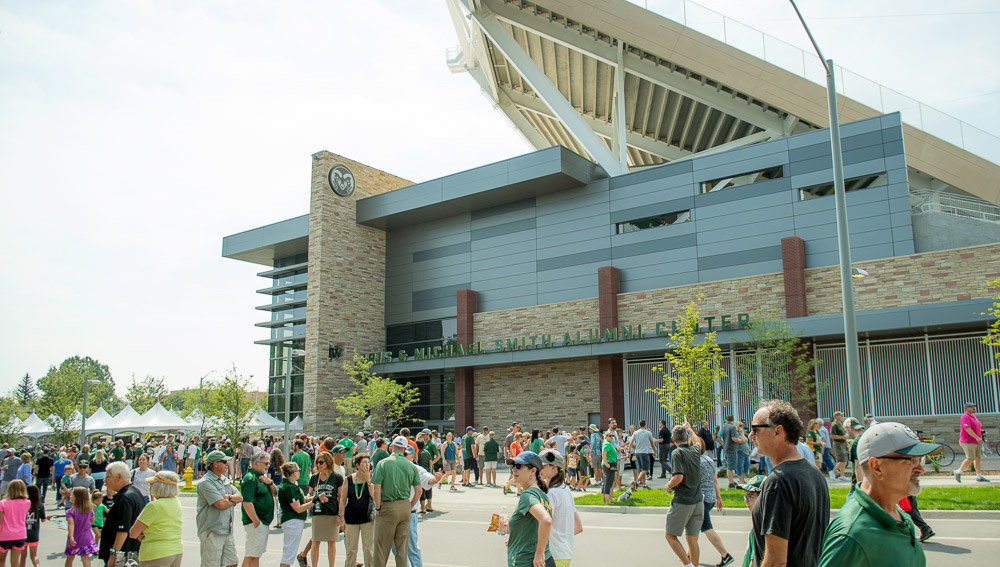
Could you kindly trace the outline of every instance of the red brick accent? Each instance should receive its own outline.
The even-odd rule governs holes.
[[[794,236],[781,239],[783,274],[785,297],[786,318],[803,317],[807,315],[805,276],[805,261],[804,242],[802,238]]]
[[[461,367],[455,369],[455,420],[456,432],[463,431],[466,426],[475,426],[474,368],[470,367]],[[477,292],[467,289],[457,290],[457,326],[458,342],[462,344],[468,344],[474,341],[474,315],[477,309]]]
[[[610,266],[605,266],[598,269],[599,300],[599,323],[602,330],[609,328],[613,328],[618,326],[618,295],[620,292],[620,269]]]
[[[599,375],[600,409],[603,424],[610,417],[616,418],[620,423],[624,423],[623,365],[621,356],[599,357]],[[606,266],[598,268],[599,314],[600,329],[614,328],[618,326],[618,295],[620,291],[620,269],[610,266]]]

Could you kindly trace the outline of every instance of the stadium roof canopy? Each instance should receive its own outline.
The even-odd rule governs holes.
[[[454,72],[468,72],[536,150],[559,144],[593,160],[613,176],[644,167],[736,148],[829,125],[825,87],[798,74],[625,0],[446,0],[460,44],[448,54],[448,65]],[[964,192],[994,203],[1000,203],[1000,139],[955,120],[960,135],[946,140],[905,123],[904,142],[908,165],[929,189]],[[839,99],[840,122],[849,122],[897,110],[889,107],[877,110],[841,94]],[[904,123],[911,114],[907,97],[902,96]],[[807,62],[799,54],[795,65],[813,64],[821,70],[818,58]]]

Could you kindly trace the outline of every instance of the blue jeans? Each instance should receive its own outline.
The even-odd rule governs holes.
[[[423,567],[422,560],[422,555],[417,543],[417,532],[418,514],[411,511],[410,518],[410,528],[407,554],[409,567]],[[394,542],[392,548],[393,556],[397,554]]]
[[[771,464],[769,460],[766,456],[762,455],[760,457],[760,465],[759,474],[765,474],[771,470]]]
[[[822,463],[824,471],[830,471],[835,468],[835,464],[831,456],[829,447],[824,447],[823,452],[822,459]]]
[[[738,453],[737,459],[736,476],[744,476],[748,474],[750,465],[749,456],[748,454]]]

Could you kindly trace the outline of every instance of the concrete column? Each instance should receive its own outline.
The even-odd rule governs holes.
[[[466,426],[475,426],[474,399],[474,367],[461,367],[455,369],[455,433],[463,433]],[[474,315],[477,309],[477,292],[467,289],[457,291],[457,325],[458,343],[467,344],[474,342]]]
[[[605,356],[598,359],[599,379],[600,410],[603,425],[609,417],[614,417],[620,424],[624,424],[624,410],[623,365],[621,356]],[[618,326],[618,307],[617,302],[620,289],[620,269],[610,266],[606,266],[598,268],[599,299],[599,321],[601,332],[608,328],[614,328]]]
[[[787,237],[781,239],[782,257],[786,318],[804,317],[808,315],[804,274],[805,260],[804,241],[799,237]],[[791,402],[795,407],[804,422],[817,416],[817,407],[814,367],[805,378],[790,385],[791,389]],[[802,340],[802,348],[811,351],[812,347],[812,340]]]

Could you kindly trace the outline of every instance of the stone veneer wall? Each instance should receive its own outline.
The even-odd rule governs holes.
[[[523,336],[546,334],[552,334],[554,340],[562,341],[562,333],[572,330],[585,330],[598,327],[599,313],[598,297],[556,303],[488,312],[478,312],[474,314],[474,332],[475,340],[481,342],[484,348],[492,348],[494,341]]]
[[[309,232],[307,312],[305,351],[304,404],[305,431],[333,433],[335,412],[331,399],[349,392],[353,387],[342,367],[343,361],[351,359],[353,352],[365,353],[384,349],[385,253],[385,231],[356,224],[356,200],[413,184],[403,179],[326,151],[313,154]],[[354,175],[356,188],[351,197],[340,197],[328,186],[328,171],[336,164],[346,165]],[[328,344],[342,345],[343,357],[338,360],[328,360]]]
[[[598,363],[596,359],[578,361],[546,363],[504,367],[476,368],[475,407],[477,423],[495,429],[500,437],[512,421],[522,422],[522,430],[541,429],[550,429],[555,426],[570,430],[587,425],[588,413],[600,412],[600,402],[598,398]]]
[[[946,415],[944,416],[912,417],[885,417],[877,416],[878,421],[897,421],[905,424],[912,429],[922,431],[925,436],[936,433],[936,441],[945,443],[951,446],[956,452],[956,461],[951,468],[956,468],[964,457],[959,442],[959,415]],[[977,413],[977,417],[981,423],[991,450],[995,449],[998,440],[998,429],[1000,429],[1000,414],[995,413],[987,414]]]
[[[705,300],[701,305],[702,316],[710,316],[753,312],[772,313],[783,318],[785,308],[783,274],[776,273],[756,276],[621,294],[619,296],[618,308],[620,325],[637,324],[646,324],[677,319],[683,316],[685,307],[699,294],[704,294]]]
[[[916,254],[856,263],[855,265],[868,271],[875,279],[869,281],[865,279],[855,280],[855,304],[858,311],[985,298],[995,295],[996,291],[987,288],[986,281],[1000,278],[1000,244],[994,244]],[[813,315],[843,312],[838,266],[805,269],[808,314]]]

